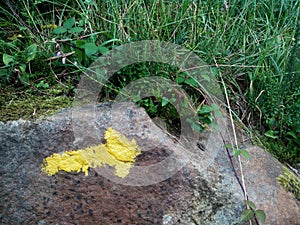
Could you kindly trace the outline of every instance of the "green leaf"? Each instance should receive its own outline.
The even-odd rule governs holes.
[[[162,107],[166,106],[169,102],[169,99],[168,99],[164,97],[162,99]]]
[[[2,68],[0,70],[0,78],[7,79],[11,76],[10,75],[8,71],[8,69]]]
[[[75,43],[77,47],[75,50],[77,57],[77,62],[80,64],[82,64],[86,58],[86,55],[84,49],[83,50],[81,46],[85,44],[87,42],[84,40],[77,40]]]
[[[22,73],[24,74],[18,76],[19,80],[25,85],[28,85],[29,81],[29,79],[30,75],[26,73]]]
[[[44,82],[44,80],[41,80],[36,86],[37,88],[41,88],[41,87],[45,89],[49,87],[49,84]]]
[[[103,55],[109,52],[109,49],[105,47],[101,46],[98,47],[98,52],[102,54]]]
[[[230,149],[234,149],[234,147],[230,144],[226,144],[225,147],[226,148]]]
[[[181,76],[177,76],[179,77],[176,77],[176,83],[181,84],[184,82],[185,78]]]
[[[275,135],[279,132],[277,131],[270,130],[265,133],[264,134],[265,136],[273,139],[277,139],[279,137]]]
[[[7,54],[3,54],[3,58],[2,56],[3,60],[3,63],[7,66],[12,62],[16,61],[14,60],[16,59],[12,56]]]
[[[241,215],[240,219],[240,223],[241,222],[249,221],[250,220],[254,217],[254,213],[253,210],[247,209],[246,210],[245,209]]]
[[[210,113],[212,109],[211,108],[209,105],[203,105],[200,109],[198,113],[200,114],[198,115],[202,115]]]
[[[70,29],[74,26],[75,22],[75,18],[73,17],[68,19],[63,23],[63,27],[67,29]]]
[[[248,160],[252,159],[251,158],[251,157],[248,151],[244,150],[240,150],[242,155]]]
[[[197,87],[198,85],[198,83],[194,80],[196,79],[194,79],[190,77],[190,78],[184,80],[184,84],[185,83],[193,87]]]
[[[256,210],[255,213],[257,217],[260,222],[265,223],[266,217],[266,215],[264,211],[262,210]]]
[[[255,204],[251,201],[247,200],[245,200],[245,204],[247,204],[251,209],[255,210],[256,208]]]
[[[209,114],[207,114],[203,116],[198,117],[200,118],[198,119],[207,124],[211,124],[212,120],[213,122],[213,117]]]
[[[291,131],[292,132],[287,132],[286,135],[288,135],[294,138],[294,139],[298,139],[297,134],[296,133]]]
[[[53,33],[56,34],[62,34],[68,31],[67,30],[67,29],[63,27],[58,27],[54,29],[53,28]]]
[[[20,66],[19,64],[19,68],[22,73],[25,73],[26,67],[26,65],[25,64],[21,64]]]
[[[27,63],[35,58],[37,51],[37,45],[35,44],[33,44],[29,46],[25,51],[25,55],[26,61]]]
[[[252,159],[251,158],[250,154],[245,150],[241,149],[234,149],[233,152],[233,156],[239,156],[241,154],[248,160]]]
[[[97,52],[98,48],[94,43],[86,43],[81,46],[82,47],[86,50],[85,51],[86,55],[89,57],[90,57]]]
[[[84,29],[80,27],[75,27],[71,28],[69,31],[68,29],[68,33],[72,33],[71,34],[75,33],[79,33],[83,31],[84,31]]]
[[[78,40],[75,42],[77,47],[80,48],[87,42],[84,40]]]
[[[239,149],[234,149],[233,152],[233,156],[237,156],[241,154],[241,150]]]

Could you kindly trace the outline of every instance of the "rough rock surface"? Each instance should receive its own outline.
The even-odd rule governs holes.
[[[154,184],[143,186],[142,184],[133,186],[122,184],[122,180],[111,180],[111,171],[90,169],[88,177],[81,173],[70,173],[60,172],[54,176],[48,176],[41,172],[41,165],[44,158],[54,153],[86,147],[103,142],[103,133],[108,127],[112,127],[129,137],[136,139],[139,145],[146,151],[138,157],[136,165],[145,166],[161,161],[179,149],[174,140],[162,130],[158,128],[141,108],[137,108],[134,104],[121,104],[112,111],[110,104],[102,104],[92,109],[88,106],[71,110],[67,109],[56,115],[36,122],[21,121],[13,121],[5,124],[0,122],[0,170],[1,174],[0,209],[0,224],[100,224],[104,225],[123,224],[138,224],[142,225],[163,224],[185,225],[208,224],[239,224],[239,217],[244,209],[243,196],[234,174],[220,137],[207,136],[204,140],[210,147],[218,148],[217,158],[204,154],[200,143],[193,143],[195,156],[182,168],[169,178]],[[282,173],[281,164],[262,149],[257,147],[249,147],[248,150],[252,156],[251,161],[243,161],[244,172],[249,199],[256,203],[257,208],[263,209],[267,215],[267,224],[300,224],[300,216],[299,204],[290,193],[283,190],[277,183],[276,179],[278,175]],[[209,166],[203,170],[200,158],[200,154],[211,159]],[[151,182],[153,178],[147,175],[143,178],[145,183]],[[132,172],[133,176],[129,180],[135,178],[134,167]]]

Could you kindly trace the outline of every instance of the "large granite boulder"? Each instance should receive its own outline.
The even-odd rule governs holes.
[[[188,141],[188,145],[183,145],[164,130],[155,125],[142,108],[138,108],[132,103],[113,106],[109,104],[102,104],[95,107],[90,105],[83,107],[67,109],[56,115],[36,122],[12,121],[5,124],[0,122],[0,161],[1,165],[0,224],[100,224],[104,225],[123,224],[175,224],[191,225],[202,224],[239,224],[239,218],[245,207],[242,191],[238,183],[223,143],[221,137],[212,132],[204,133],[198,140]],[[128,176],[124,179],[114,175],[114,168],[108,167],[90,168],[87,176],[81,172],[68,172],[61,171],[51,177],[40,170],[43,160],[52,154],[84,148],[105,142],[104,133],[109,126],[120,132],[130,139],[135,139],[142,150]],[[282,165],[261,148],[251,146],[247,148],[252,157],[249,161],[243,159],[242,163],[248,196],[260,209],[264,210],[267,216],[266,224],[300,224],[300,216],[299,204],[292,195],[279,186],[276,179],[282,172]],[[232,163],[238,168],[237,159],[232,157]],[[224,132],[223,137],[229,140],[231,136]]]

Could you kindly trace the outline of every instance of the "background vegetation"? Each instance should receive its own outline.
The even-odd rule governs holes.
[[[38,115],[51,112],[59,107],[70,106],[81,74],[95,59],[116,46],[140,40],[158,40],[180,44],[193,51],[212,67],[212,71],[219,80],[224,79],[229,96],[231,107],[237,120],[242,121],[277,158],[283,162],[294,164],[300,163],[300,96],[300,62],[299,41],[300,43],[299,0],[220,0],[216,1],[206,0],[131,0],[61,0],[26,0],[16,1],[10,0],[0,6],[0,50],[1,54],[0,65],[1,90],[0,95],[1,120],[24,118],[34,118]],[[175,68],[161,64],[145,62],[124,68],[113,77],[99,96],[99,100],[104,101],[112,100],[120,88],[141,76],[158,75],[167,77],[182,85],[193,98],[196,106],[202,105],[205,100],[191,79],[177,80],[178,76],[184,76]],[[146,98],[139,102],[153,118],[157,116],[164,118],[169,126],[173,125],[178,126],[178,119],[174,108],[163,99],[155,98]],[[196,128],[200,130],[213,121],[209,114],[213,109],[209,106],[196,108],[201,121]],[[30,98],[34,104],[27,103]]]

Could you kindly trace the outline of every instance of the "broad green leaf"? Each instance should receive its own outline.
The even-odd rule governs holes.
[[[237,156],[241,154],[241,150],[237,149],[234,149],[233,152],[233,156]]]
[[[105,47],[101,46],[98,47],[98,52],[102,54],[103,55],[109,52],[109,49]]]
[[[44,88],[49,88],[49,84],[47,83],[45,83],[43,87]]]
[[[70,29],[69,28],[68,33],[74,34],[72,33],[79,33],[85,30],[82,29],[84,28],[78,27],[74,27]]]
[[[170,99],[169,98],[169,102],[173,104],[175,103],[177,99],[173,97]]]
[[[67,32],[67,29],[63,27],[58,27],[54,29],[53,29],[52,33],[53,31],[53,34],[63,34]]]
[[[7,66],[12,62],[14,62],[15,58],[12,56],[7,54],[3,54],[3,58],[2,56],[3,60],[3,63]]]
[[[181,76],[177,76],[179,77],[176,77],[176,83],[178,84],[182,84],[184,81],[186,79]]]
[[[270,130],[265,133],[263,134],[266,136],[273,139],[277,139],[279,137],[275,135],[279,132],[277,131]]]
[[[248,160],[250,160],[251,156],[250,155],[246,150],[240,149],[234,149],[233,152],[233,156],[239,156],[241,154]]]
[[[294,138],[294,139],[298,139],[297,134],[294,132],[287,132],[286,135],[288,135]]]
[[[245,200],[245,204],[247,204],[251,209],[255,210],[256,208],[255,204],[251,201],[247,200]]]
[[[199,121],[200,120],[207,124],[211,124],[212,120],[213,122],[213,118],[210,114],[206,114],[204,115],[199,117]]]
[[[169,99],[163,97],[162,100],[162,107],[166,106],[169,102]]]
[[[25,55],[26,61],[27,63],[35,58],[37,51],[37,45],[35,44],[30,45],[27,49],[26,48]]]
[[[70,29],[74,26],[75,22],[75,18],[73,17],[68,19],[63,23],[63,27],[67,29]]]
[[[30,75],[28,73],[24,73],[18,76],[20,80],[24,85],[28,85],[29,81],[29,79]]]
[[[10,75],[9,76],[8,69],[2,68],[0,70],[0,78],[7,79],[8,79]]]
[[[266,215],[264,211],[262,210],[256,210],[255,213],[257,217],[260,222],[265,223],[266,217]]]
[[[19,64],[19,68],[22,73],[25,73],[26,67],[26,65],[25,64],[21,64],[20,66]]]
[[[226,144],[225,147],[226,148],[230,149],[234,149],[234,147],[230,144]]]
[[[52,30],[54,31],[51,31],[55,34],[62,34],[68,31],[67,30],[67,29],[63,27],[58,27]]]
[[[38,88],[43,87],[41,88],[47,89],[45,88],[49,88],[49,84],[44,82],[44,80],[42,80],[35,86]]]
[[[193,87],[197,87],[198,85],[196,81],[194,80],[196,79],[194,79],[190,77],[190,78],[184,80],[184,84],[185,83]]]
[[[77,47],[79,48],[83,47],[81,46],[83,45],[87,42],[84,40],[78,40],[75,42]]]
[[[38,88],[42,87],[44,85],[44,81],[43,80],[39,82],[36,86]]]
[[[209,125],[207,124],[211,124],[212,120],[210,118],[206,117],[200,117],[199,120],[203,123]]]
[[[202,115],[210,113],[212,109],[211,108],[209,105],[204,105],[200,108],[199,113],[201,115]]]
[[[254,217],[254,213],[253,210],[247,209],[246,210],[245,209],[241,215],[240,219],[240,223],[241,222],[249,221],[250,220]]]
[[[98,48],[94,43],[86,43],[81,46],[82,47],[86,50],[85,51],[86,55],[89,57],[90,57],[97,52]]]
[[[86,43],[86,41],[84,40],[78,40],[75,42],[77,47],[75,50],[77,57],[77,62],[80,64],[84,63],[83,62],[86,58],[85,52],[84,49],[81,48],[82,45]]]
[[[240,150],[242,155],[248,160],[252,159],[251,158],[251,157],[248,151],[244,150]]]

